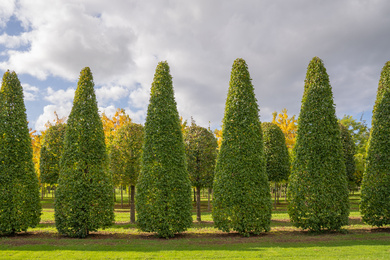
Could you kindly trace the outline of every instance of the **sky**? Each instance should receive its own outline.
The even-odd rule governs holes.
[[[301,0],[284,1],[280,0],[212,0],[193,1],[171,0],[142,1],[116,0],[107,1],[101,0],[0,0],[0,74],[9,70],[17,73],[23,87],[29,125],[33,129],[44,130],[46,122],[55,119],[54,110],[61,117],[67,117],[70,113],[80,71],[85,67],[90,67],[93,74],[99,110],[111,116],[117,108],[124,108],[135,123],[144,123],[155,69],[159,61],[167,61],[170,67],[179,114],[185,119],[193,118],[198,125],[214,128],[221,128],[233,60],[237,58],[246,59],[260,110],[260,121],[272,121],[272,112],[287,108],[289,115],[299,115],[307,66],[314,56],[321,57],[330,76],[337,116],[350,115],[358,120],[362,117],[370,125],[381,69],[390,58],[390,0],[341,0],[335,1]]]

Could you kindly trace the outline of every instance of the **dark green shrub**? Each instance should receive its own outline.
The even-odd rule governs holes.
[[[138,226],[142,231],[149,232],[156,232],[159,237],[173,237],[176,233],[185,231],[192,223],[191,186],[186,166],[185,152],[179,117],[177,110],[169,67],[167,62],[160,62],[157,67],[151,89],[151,95],[144,130],[144,142],[140,176],[137,183],[136,206],[138,217]]]
[[[349,207],[348,192],[344,160],[340,135],[340,129],[336,117],[332,91],[327,73],[322,61],[317,56],[311,60],[307,70],[304,92],[300,114],[298,120],[298,127],[296,143],[293,152],[292,172],[289,179],[289,193],[290,203],[288,207],[290,218],[295,226],[314,231],[329,230],[339,230],[344,225],[348,224]]]
[[[263,146],[263,135],[259,118],[259,111],[247,65],[243,59],[236,59],[233,64],[223,121],[222,132],[223,139],[217,159],[214,182],[213,218],[216,227],[225,232],[233,230],[247,236],[251,233],[258,234],[263,231],[269,231],[271,218],[271,200],[268,179],[266,173]]]
[[[187,126],[184,132],[184,139],[187,161],[189,175],[192,186],[196,188],[196,199],[197,217],[197,221],[201,222],[200,192],[202,188],[208,188],[212,187],[214,176],[214,172],[218,147],[217,140],[212,132],[205,128],[198,126],[193,122],[188,128]]]
[[[16,73],[8,71],[4,73],[0,94],[0,235],[11,235],[21,231],[25,231],[30,227],[34,227],[39,224],[41,212],[41,207],[39,195],[39,186],[32,159],[33,155],[31,140],[29,132],[25,106],[23,98],[23,90]]]
[[[85,238],[92,231],[97,231],[98,228],[104,228],[111,225],[114,220],[114,208],[112,180],[107,169],[107,159],[102,122],[98,113],[98,108],[94,91],[94,85],[91,71],[87,66],[81,72],[73,103],[73,107],[67,122],[63,155],[60,164],[60,172],[56,194],[55,209],[55,213],[56,227],[59,233],[73,237]]]
[[[390,142],[389,144],[390,136],[390,60],[385,65],[382,70],[378,88],[378,93],[373,112],[372,123],[372,127],[367,150],[367,163],[363,178],[361,194],[361,203],[360,207],[363,221],[371,225],[379,227],[390,224]]]

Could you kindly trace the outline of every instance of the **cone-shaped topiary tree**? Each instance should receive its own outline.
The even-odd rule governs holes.
[[[288,209],[291,220],[295,226],[313,231],[330,230],[339,230],[344,225],[348,224],[349,207],[347,182],[339,126],[336,117],[332,91],[328,75],[321,59],[314,57],[308,67],[305,82],[305,86],[301,109],[298,121],[297,139],[293,152],[292,172],[289,179],[289,193],[290,203]]]
[[[378,88],[378,93],[373,112],[371,134],[369,140],[367,152],[367,162],[362,184],[361,197],[361,203],[360,207],[363,221],[371,225],[379,227],[390,224],[390,145],[389,141],[390,137],[390,60],[385,65],[382,70]]]
[[[214,176],[214,172],[218,147],[217,140],[212,132],[204,127],[198,126],[193,121],[190,126],[185,128],[184,134],[184,138],[187,161],[189,176],[193,187],[196,187],[196,198],[197,220],[199,223],[201,220],[201,203],[200,199],[201,189],[204,188],[212,187]]]
[[[355,151],[355,143],[353,142],[352,137],[346,126],[340,123],[339,125],[340,127],[340,131],[342,143],[344,159],[344,161],[346,169],[346,174],[349,188],[351,189],[355,187],[356,185],[355,174],[356,170],[355,157],[354,159]]]
[[[55,209],[55,213],[56,227],[59,233],[73,237],[83,238],[87,236],[90,231],[97,231],[98,228],[104,228],[112,224],[114,220],[114,205],[112,180],[107,169],[106,150],[102,122],[99,116],[92,75],[90,70],[87,66],[81,72],[73,103],[73,107],[67,122],[63,155],[60,162],[60,172],[56,194]]]
[[[259,111],[247,65],[243,59],[236,59],[233,64],[230,81],[230,85],[228,93],[223,121],[222,132],[223,139],[217,159],[214,182],[213,219],[217,228],[225,232],[232,230],[236,231],[248,237],[250,233],[258,234],[261,232],[270,230],[271,212],[271,200],[268,179],[266,173],[264,152],[263,135],[259,118]]]
[[[127,122],[119,128],[117,130],[110,145],[110,166],[113,176],[120,180],[121,184],[130,184],[130,222],[135,224],[135,186],[137,182],[141,167],[141,158],[144,130],[142,125],[130,122]]]
[[[44,135],[42,147],[40,153],[40,165],[41,183],[46,183],[51,185],[59,183],[58,182],[60,167],[60,160],[62,156],[64,145],[64,140],[66,128],[66,124],[61,123],[54,125],[50,126]]]
[[[283,132],[277,124],[266,122],[262,124],[264,147],[264,152],[266,160],[266,171],[269,181],[275,182],[275,208],[277,201],[277,191],[278,183],[287,180],[290,173],[290,161],[288,149],[286,144],[285,137]]]
[[[144,130],[144,142],[141,166],[141,172],[137,183],[136,206],[138,217],[138,226],[142,231],[149,232],[156,232],[158,236],[166,238],[173,237],[176,233],[184,231],[191,226],[192,222],[191,186],[186,166],[186,161],[183,138],[181,130],[180,121],[176,105],[169,66],[167,62],[160,62],[157,67],[151,89],[151,95]]]
[[[33,155],[31,140],[30,138],[22,87],[15,72],[6,71],[4,75],[0,92],[0,235],[11,235],[21,231],[25,231],[30,227],[34,227],[39,224],[41,212],[41,206],[39,198],[39,186],[32,159]]]

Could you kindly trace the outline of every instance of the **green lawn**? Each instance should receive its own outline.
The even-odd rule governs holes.
[[[116,224],[109,228],[92,233],[87,239],[72,239],[61,236],[56,231],[54,221],[53,198],[47,197],[42,201],[43,211],[41,223],[38,227],[29,230],[14,237],[6,237],[0,238],[0,259],[145,259],[161,258],[170,259],[233,259],[238,258],[253,259],[257,258],[272,259],[276,258],[295,259],[390,259],[390,227],[379,229],[368,226],[362,223],[358,208],[359,200],[359,195],[350,196],[351,207],[350,224],[345,227],[345,232],[337,233],[314,234],[296,228],[291,225],[286,209],[287,204],[282,198],[272,216],[272,228],[270,232],[248,238],[242,237],[236,233],[224,233],[214,228],[212,220],[211,212],[207,211],[207,198],[203,196],[202,205],[202,223],[195,222],[196,216],[195,209],[193,213],[194,225],[187,231],[170,240],[156,238],[153,234],[144,233],[139,231],[134,224],[129,224],[129,210],[127,194],[124,194],[125,202],[122,209],[118,193],[115,208]]]

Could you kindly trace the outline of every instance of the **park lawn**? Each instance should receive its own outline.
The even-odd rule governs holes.
[[[290,222],[287,212],[287,203],[282,199],[272,215],[271,231],[258,236],[242,237],[235,232],[224,233],[213,227],[211,212],[207,210],[207,200],[204,196],[202,203],[202,223],[195,222],[196,218],[195,209],[193,213],[194,225],[183,233],[170,240],[156,238],[153,234],[140,232],[134,224],[129,224],[129,206],[124,203],[123,209],[118,199],[115,207],[115,224],[107,229],[94,232],[86,239],[72,239],[64,237],[58,234],[54,223],[54,199],[48,196],[42,201],[43,211],[41,222],[37,227],[21,233],[13,237],[6,237],[0,238],[0,259],[135,259],[149,259],[158,258],[173,259],[177,258],[194,259],[225,259],[244,258],[249,259],[260,258],[269,259],[273,258],[294,259],[390,259],[390,227],[379,229],[366,225],[362,222],[358,207],[359,201],[359,195],[350,196],[351,207],[350,222],[343,232],[333,233],[315,234],[295,228]]]

